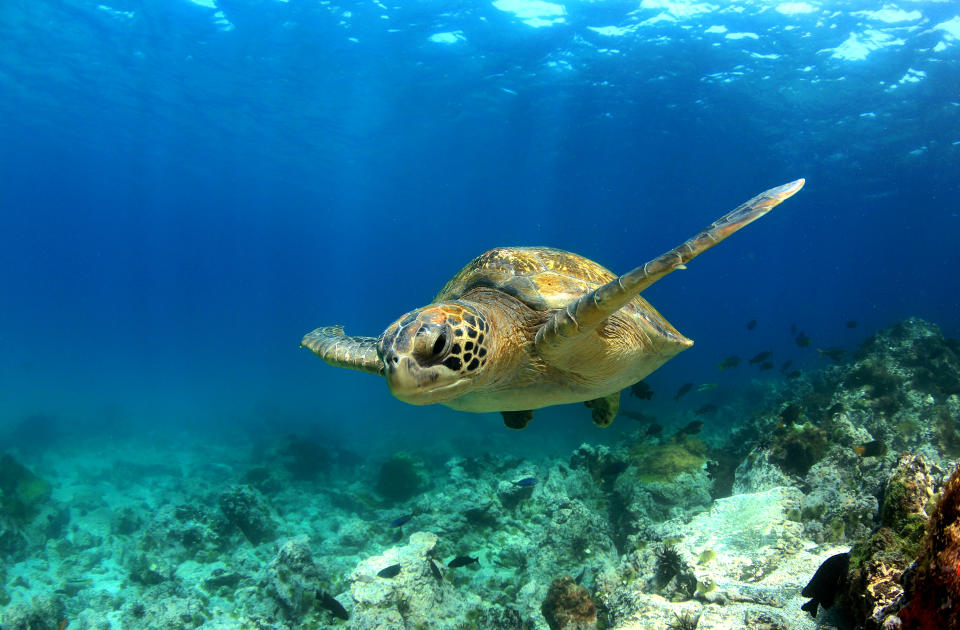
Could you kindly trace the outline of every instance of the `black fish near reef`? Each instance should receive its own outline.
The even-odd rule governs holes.
[[[675,401],[679,401],[679,399],[691,391],[694,386],[694,383],[686,383],[680,387],[677,392],[673,397]]]
[[[870,442],[865,443],[855,446],[854,450],[857,455],[863,457],[876,457],[884,454],[886,450],[885,444],[879,440],[875,440]]]
[[[748,330],[752,330],[755,328],[757,324],[757,320],[753,320],[749,321],[746,326]]]
[[[835,598],[847,576],[849,565],[850,553],[842,553],[830,557],[819,567],[810,581],[800,594],[812,599],[800,608],[810,613],[813,618],[817,617],[818,604],[828,609],[834,604]]]
[[[773,363],[769,361],[765,361],[767,362],[764,362],[758,366],[761,371],[766,371],[771,370],[775,367]]]
[[[758,354],[749,360],[749,362],[751,365],[764,362],[768,360],[772,357],[772,351],[765,351]]]
[[[711,413],[717,410],[717,406],[714,404],[707,404],[694,411],[694,415],[698,416]]]
[[[630,387],[631,392],[631,396],[634,396],[642,400],[650,400],[653,395],[652,389],[645,381],[641,381],[634,384]]]
[[[718,369],[722,370],[738,366],[742,360],[739,356],[731,356],[726,358],[718,364]]]
[[[800,347],[809,347],[811,344],[811,338],[802,332],[797,335],[795,339],[795,343]]]
[[[792,403],[787,406],[780,412],[779,417],[784,424],[794,424],[800,417],[803,409],[802,406],[796,403]]]
[[[468,556],[458,556],[446,564],[448,568],[457,568],[470,565],[470,564],[477,563],[479,566],[479,557],[474,557],[472,558]]]
[[[689,435],[694,435],[699,433],[704,425],[704,422],[697,420],[689,423],[685,426],[679,430],[679,433]]]
[[[802,372],[799,370],[795,370],[790,372],[785,376],[789,379],[794,379],[798,378],[802,376]]]
[[[787,373],[787,370],[792,366],[793,362],[792,360],[786,360],[782,365],[780,369],[781,373]]]
[[[649,424],[655,421],[655,417],[645,414],[629,410],[622,410],[622,409],[618,412],[622,415],[628,418],[641,422]]]
[[[836,347],[830,347],[826,349],[817,349],[818,353],[822,356],[826,356],[836,362],[842,362],[844,355],[846,351],[842,348]]]
[[[339,601],[334,598],[328,593],[324,591],[320,591],[318,594],[318,602],[321,607],[331,612],[334,616],[343,620],[349,620],[349,612],[341,605]]]
[[[603,477],[609,477],[618,475],[625,471],[629,466],[628,462],[624,461],[616,461],[614,462],[610,462],[601,469],[599,474]]]
[[[429,561],[431,572],[436,580],[442,583],[443,579],[443,575],[441,571],[436,562],[432,558]]]
[[[858,322],[853,320],[849,320],[851,321],[846,322],[846,328],[851,329],[856,328],[858,324]]]
[[[389,523],[389,527],[395,528],[396,527],[400,527],[410,521],[414,516],[414,514],[410,514],[404,515],[393,520]]]
[[[520,480],[512,482],[514,485],[522,487],[529,487],[533,486],[537,484],[537,479],[534,477],[527,477]]]
[[[402,568],[400,564],[395,564],[387,567],[378,571],[377,576],[384,578],[392,578],[397,576],[400,572]]]
[[[663,426],[657,423],[652,423],[647,429],[645,433],[645,437],[652,437],[660,434],[663,430]]]

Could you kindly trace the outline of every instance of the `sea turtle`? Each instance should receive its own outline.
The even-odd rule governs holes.
[[[584,401],[597,425],[609,426],[618,411],[620,391],[644,378],[694,342],[679,333],[639,294],[653,283],[764,214],[801,189],[803,178],[767,191],[746,202],[680,246],[619,277],[597,263],[575,254],[547,247],[504,247],[490,250],[471,261],[440,290],[432,304],[407,313],[388,327],[379,338],[347,336],[341,326],[320,327],[304,336],[301,344],[331,365],[361,370],[386,377],[391,394],[405,402],[420,405],[439,403],[461,411],[502,413],[506,426],[521,430],[532,418],[534,408]]]

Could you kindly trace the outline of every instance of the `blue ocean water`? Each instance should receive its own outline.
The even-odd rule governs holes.
[[[391,396],[382,378],[328,366],[297,344],[317,326],[342,324],[348,334],[377,336],[400,315],[427,302],[468,260],[497,245],[546,245],[576,252],[622,273],[668,250],[762,190],[804,177],[805,188],[773,212],[643,293],[694,345],[648,378],[652,400],[623,395],[623,409],[655,416],[668,434],[702,416],[704,441],[721,444],[764,396],[789,389],[788,370],[812,373],[834,363],[818,350],[840,347],[848,358],[866,338],[911,316],[934,322],[947,337],[960,337],[960,7],[942,1],[636,1],[496,0],[492,2],[281,0],[6,0],[0,4],[0,445],[53,483],[53,496],[80,518],[103,479],[91,473],[98,461],[162,460],[141,469],[115,466],[110,510],[136,496],[144,523],[178,496],[215,498],[256,464],[255,455],[290,433],[359,456],[368,486],[386,457],[404,449],[435,456],[436,470],[460,470],[445,457],[511,453],[524,458],[514,477],[541,473],[522,467],[539,458],[565,462],[580,443],[616,445],[642,425],[623,415],[609,428],[597,428],[582,404],[542,408],[525,431],[508,431],[499,416],[406,405]],[[374,551],[359,544],[336,560],[338,595],[353,565],[393,542],[377,530]],[[163,465],[188,471],[155,492],[122,485]],[[417,509],[369,503],[343,510],[380,524]],[[19,597],[36,576],[10,567],[10,592]],[[301,514],[281,527],[292,536],[319,519]],[[760,371],[746,360],[769,350],[777,369]],[[206,448],[237,455],[204,471]],[[720,372],[716,364],[736,354],[744,365]],[[696,387],[677,401],[673,395],[688,382]],[[694,415],[707,404],[720,407],[717,414]]]
[[[424,303],[468,260],[495,245],[550,245],[582,254],[622,272],[664,251],[759,191],[804,176],[809,183],[797,198],[645,293],[654,305],[697,345],[648,379],[655,391],[672,392],[683,382],[717,381],[715,364],[725,356],[770,350],[804,368],[817,366],[816,347],[853,347],[867,335],[907,316],[922,316],[957,335],[960,307],[954,270],[959,267],[960,17],[954,3],[788,2],[695,3],[646,0],[639,2],[351,3],[232,0],[6,2],[0,10],[0,209],[0,295],[0,418],[6,427],[37,417],[64,432],[149,431],[160,427],[212,432],[318,430],[353,438],[501,433],[499,418],[406,406],[392,399],[379,379],[329,368],[296,346],[303,332],[337,322],[351,334],[377,335],[398,315]],[[581,408],[542,410],[530,432],[543,440],[560,422],[571,441],[600,438]],[[807,353],[796,347],[788,330],[794,322],[815,341]],[[723,387],[744,388],[746,375],[737,373]]]

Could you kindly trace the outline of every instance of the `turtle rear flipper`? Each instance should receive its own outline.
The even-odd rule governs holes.
[[[345,336],[343,326],[329,326],[316,329],[303,337],[300,346],[308,348],[315,354],[329,364],[334,366],[360,370],[375,374],[384,375],[384,366],[377,352],[377,338],[371,337]]]
[[[553,358],[562,356],[566,343],[594,330],[610,316],[648,287],[672,271],[684,268],[686,263],[743,227],[761,217],[802,188],[806,180],[801,179],[766,191],[739,206],[681,245],[654,259],[601,286],[557,311],[543,324],[536,334],[535,345],[539,354],[549,361]]]
[[[610,425],[616,416],[619,409],[620,399],[620,393],[619,391],[604,397],[586,401],[583,403],[591,410],[593,422],[600,427],[606,427]]]

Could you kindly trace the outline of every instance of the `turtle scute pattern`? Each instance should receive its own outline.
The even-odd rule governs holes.
[[[597,263],[576,254],[548,247],[495,248],[476,258],[459,271],[441,290],[435,298],[436,302],[460,298],[479,288],[489,288],[501,291],[519,300],[534,310],[541,311],[561,308],[571,301],[616,278],[615,274]]]

